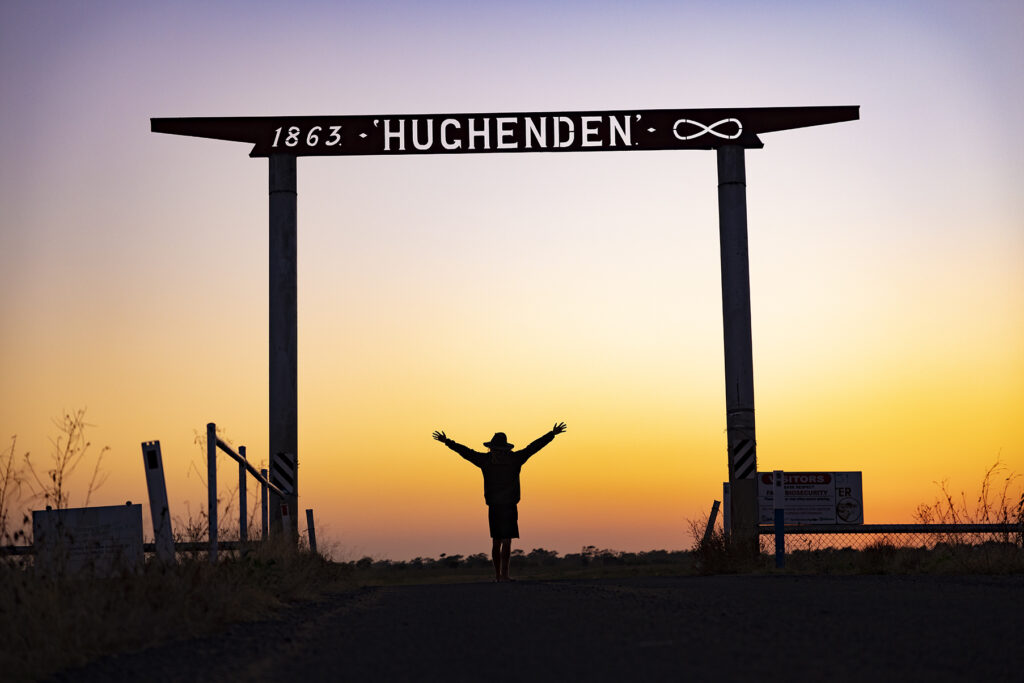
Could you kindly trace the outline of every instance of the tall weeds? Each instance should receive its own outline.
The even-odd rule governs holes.
[[[1018,490],[1022,481],[1021,475],[1010,471],[999,459],[985,471],[977,496],[971,505],[964,490],[957,496],[951,492],[948,480],[936,483],[941,493],[933,503],[919,505],[914,516],[917,522],[925,524],[1017,524],[1017,531],[991,535],[990,540],[1007,543],[1012,542],[1021,543],[1022,524],[1024,524],[1024,490]],[[941,539],[946,542],[956,544],[962,541],[955,533]]]
[[[4,451],[0,453],[0,544],[17,542],[19,536],[24,534],[24,530],[16,530],[12,532],[9,528],[9,517],[12,512],[12,506],[20,501],[24,477],[24,470],[17,462],[16,451],[17,437],[12,435],[10,446]]]
[[[324,593],[347,588],[350,569],[306,552],[297,552],[294,545],[268,543],[256,546],[247,554],[227,558],[212,566],[203,553],[191,558],[181,558],[175,565],[163,565],[151,559],[140,572],[127,571],[114,578],[41,576],[28,567],[0,561],[0,638],[0,676],[4,681],[39,680],[67,667],[79,665],[104,654],[145,647],[165,640],[215,632],[229,623],[262,618],[291,601],[310,599]]]
[[[49,465],[43,476],[38,472],[28,453],[24,457],[26,475],[25,480],[33,491],[34,497],[39,498],[47,505],[59,510],[68,508],[71,497],[69,484],[76,470],[89,460],[91,444],[86,437],[86,428],[94,426],[85,421],[86,409],[82,408],[72,412],[65,412],[61,418],[53,421],[59,432],[58,436],[50,440],[52,446]],[[85,494],[82,506],[88,506],[93,493],[102,486],[108,475],[101,470],[104,455],[110,450],[105,446],[98,451]]]

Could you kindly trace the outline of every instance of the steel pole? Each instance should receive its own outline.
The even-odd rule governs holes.
[[[218,551],[218,540],[217,536],[218,518],[216,457],[217,451],[216,423],[208,423],[207,430],[208,490],[208,523],[209,557],[211,564],[216,564]]]
[[[744,148],[732,144],[717,148],[719,215],[727,418],[728,466],[731,500],[731,537],[733,542],[754,552],[758,551],[757,517],[756,451],[749,269]]]
[[[243,543],[247,542],[247,510],[246,469],[243,462],[238,462],[238,486],[239,514],[239,541]],[[246,457],[246,446],[240,446],[238,452],[244,461]]]
[[[261,541],[266,541],[268,537],[268,487],[265,482],[268,477],[268,469],[260,469],[264,482],[261,482],[261,497],[260,501],[261,507]]]
[[[269,452],[290,454],[297,461],[297,190],[296,156],[284,154],[274,154],[269,157]],[[297,538],[297,465],[294,491],[284,500],[272,492],[271,505],[271,529],[282,529],[281,503],[287,503],[290,509],[291,538]]]

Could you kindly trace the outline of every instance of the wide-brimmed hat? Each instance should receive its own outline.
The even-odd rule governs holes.
[[[507,442],[507,438],[505,433],[499,432],[494,434],[494,436],[490,442],[485,442],[483,445],[493,450],[511,450],[515,447]]]

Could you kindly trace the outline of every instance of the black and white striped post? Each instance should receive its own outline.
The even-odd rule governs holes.
[[[724,145],[717,148],[721,268],[726,394],[728,461],[731,507],[730,541],[754,553],[758,552],[756,472],[757,468],[755,427],[750,294],[744,147],[737,145]]]

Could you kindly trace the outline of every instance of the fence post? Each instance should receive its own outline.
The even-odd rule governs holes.
[[[266,484],[261,481],[261,541],[266,541],[268,536],[268,488]],[[268,477],[268,469],[262,468],[260,472],[265,482]]]
[[[314,554],[318,554],[314,523],[313,510],[311,509],[306,509],[306,514],[308,538],[310,550]]]
[[[784,472],[780,470],[775,470],[773,474],[773,494],[774,516],[775,548],[775,564],[776,568],[784,568],[785,562],[784,497]]]
[[[207,423],[207,449],[208,471],[208,521],[209,557],[211,564],[215,564],[217,560],[217,489],[216,462],[217,440],[215,423]]]
[[[713,532],[719,509],[720,501],[714,499],[712,507],[703,537],[702,544],[706,545],[708,543]]]
[[[266,530],[269,513],[266,508],[266,484],[262,482],[266,480],[266,476],[267,472],[265,468],[258,472],[263,475],[263,480],[259,485],[259,513],[263,523],[260,528],[261,534],[259,540],[266,541]]]
[[[239,461],[238,466],[239,487],[238,491],[239,501],[239,542],[244,544],[247,540],[247,510],[246,469],[243,463]],[[244,461],[246,458],[246,446],[239,446],[238,453]]]

